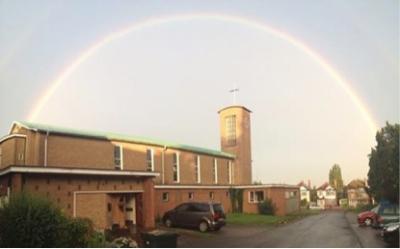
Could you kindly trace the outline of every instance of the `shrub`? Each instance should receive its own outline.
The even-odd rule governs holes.
[[[95,234],[91,220],[87,219],[79,218],[69,218],[71,219],[66,219],[64,223],[60,225],[60,233],[62,233],[62,237],[59,240],[59,247],[89,247],[89,242]]]
[[[306,199],[302,199],[300,203],[301,207],[307,207],[308,205],[308,203]]]
[[[93,229],[90,221],[82,219],[72,219],[65,216],[60,209],[54,206],[49,200],[39,197],[30,195],[26,193],[22,193],[14,195],[10,198],[9,202],[4,204],[0,209],[0,247],[83,247],[88,246],[90,240],[93,235]]]
[[[262,202],[258,203],[258,208],[259,214],[270,215],[274,215],[276,210],[276,206],[275,205],[272,201],[272,200],[268,198]]]

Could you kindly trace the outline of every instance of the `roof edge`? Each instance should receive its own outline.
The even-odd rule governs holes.
[[[223,108],[218,111],[218,113],[220,113],[225,110],[227,109],[234,108],[239,108],[243,109],[248,112],[251,113],[252,113],[252,111],[244,106],[238,105],[230,105],[232,106],[228,106]]]

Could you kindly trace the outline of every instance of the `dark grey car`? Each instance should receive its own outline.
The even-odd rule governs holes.
[[[184,203],[169,211],[164,214],[163,219],[164,224],[168,227],[176,226],[181,227],[185,227],[198,228],[201,232],[205,232],[208,230],[218,230],[225,225],[225,214],[222,205],[218,203],[209,203],[191,202],[187,202],[189,203]]]

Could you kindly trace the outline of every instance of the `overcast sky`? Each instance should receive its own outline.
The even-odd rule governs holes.
[[[228,92],[234,85],[240,89],[236,102],[252,110],[252,134],[253,178],[268,183],[293,183],[310,179],[316,186],[328,180],[328,170],[335,162],[341,166],[345,182],[366,176],[368,169],[368,154],[374,143],[374,135],[360,111],[341,86],[309,55],[286,40],[244,24],[207,18],[168,22],[131,32],[103,46],[74,70],[55,91],[35,118],[36,122],[96,130],[103,130],[157,138],[204,147],[219,149],[219,131],[217,110],[232,103],[232,97]],[[399,119],[398,26],[399,10],[398,1],[142,1],[0,1],[0,133],[5,136],[13,120],[26,120],[43,94],[67,66],[74,62],[86,49],[113,32],[151,18],[206,13],[222,14],[264,24],[289,35],[302,42],[326,60],[349,84],[379,127],[387,121],[397,123]]]

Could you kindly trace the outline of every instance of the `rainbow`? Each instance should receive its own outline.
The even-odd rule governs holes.
[[[64,68],[61,72],[42,95],[34,107],[30,112],[28,119],[34,121],[53,94],[62,83],[84,62],[106,45],[125,36],[130,33],[159,25],[175,22],[179,22],[197,20],[213,20],[238,24],[267,33],[283,40],[289,43],[312,58],[316,62],[325,70],[346,93],[361,113],[373,134],[377,131],[377,126],[366,107],[345,79],[321,56],[316,52],[299,40],[284,32],[273,28],[263,23],[242,17],[222,14],[198,13],[193,14],[185,14],[148,18],[121,29],[108,35],[101,39],[85,50],[70,64]]]

